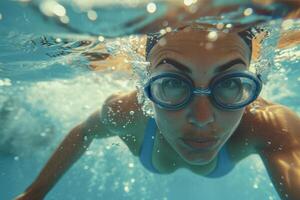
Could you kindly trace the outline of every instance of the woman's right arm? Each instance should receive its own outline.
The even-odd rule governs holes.
[[[46,164],[34,182],[28,187],[24,193],[15,198],[18,200],[39,200],[43,199],[46,195],[62,176],[83,154],[87,149],[90,144],[94,138],[101,138],[108,137],[113,135],[102,121],[101,116],[102,116],[100,111],[96,111],[84,122],[80,124],[73,128],[58,147]],[[104,105],[102,109],[106,110]]]

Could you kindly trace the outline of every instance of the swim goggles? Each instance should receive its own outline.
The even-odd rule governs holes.
[[[192,100],[195,95],[204,96],[208,96],[213,104],[220,109],[231,110],[241,109],[255,100],[258,96],[262,88],[262,82],[259,74],[254,74],[248,71],[232,71],[230,72],[222,73],[214,77],[210,82],[208,88],[196,88],[191,78],[184,74],[173,72],[167,72],[152,76],[144,86],[144,90],[147,97],[158,106],[163,109],[172,110],[178,110],[183,108]]]

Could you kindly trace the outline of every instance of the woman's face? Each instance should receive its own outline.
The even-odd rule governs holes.
[[[149,61],[151,62],[150,73],[160,74],[166,72],[178,72],[189,76],[193,81],[196,88],[207,88],[212,78],[225,71],[243,71],[248,69],[250,57],[250,49],[240,37],[235,33],[226,34],[220,33],[217,40],[212,43],[208,38],[208,32],[196,30],[191,30],[186,32],[182,31],[164,36],[152,49],[149,55]],[[173,148],[187,163],[197,165],[203,165],[208,163],[214,159],[218,152],[224,144],[233,133],[237,127],[243,115],[244,109],[230,111],[222,110],[214,106],[208,96],[195,96],[190,103],[180,110],[169,110],[163,109],[154,104],[155,117],[158,126],[163,136]]]

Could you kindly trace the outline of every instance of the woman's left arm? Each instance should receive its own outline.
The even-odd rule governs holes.
[[[300,128],[300,120],[299,116],[284,106],[276,105],[268,112],[269,116],[269,120],[267,124],[268,124],[273,128],[264,128],[268,133],[264,132],[264,144],[259,150],[261,158],[262,158],[272,182],[281,198],[285,200],[300,200]]]

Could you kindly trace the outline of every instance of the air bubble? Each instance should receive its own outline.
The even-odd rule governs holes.
[[[283,30],[287,30],[291,29],[294,25],[294,21],[292,19],[288,19],[284,21],[283,21],[281,25]]]
[[[161,38],[158,42],[158,43],[160,46],[164,46],[168,43],[167,42],[165,38]]]
[[[285,197],[288,197],[290,195],[286,194],[285,193]]]
[[[66,9],[61,5],[57,3],[56,3],[54,7],[53,5],[53,11],[52,12],[56,15],[60,17],[67,15],[66,14]]]
[[[215,31],[210,31],[207,36],[208,40],[212,42],[216,41],[218,38],[218,33]]]
[[[232,28],[232,24],[226,24],[226,26],[224,27],[228,28]]]
[[[147,10],[149,13],[153,13],[156,12],[157,8],[156,4],[152,2],[150,3],[148,3],[147,6]]]
[[[97,13],[93,10],[89,10],[87,13],[87,17],[92,21],[95,21],[98,17]]]
[[[184,0],[184,4],[187,6],[189,6],[193,4],[193,0]]]
[[[216,26],[216,28],[220,30],[224,28],[224,24],[222,23],[218,23]]]
[[[252,8],[248,8],[244,10],[244,14],[245,16],[249,16],[253,14],[253,9]]]
[[[206,49],[209,50],[213,49],[213,45],[210,41],[209,43],[206,43],[205,46]]]
[[[133,168],[134,167],[134,163],[129,163],[128,166],[129,168]]]
[[[128,193],[130,191],[129,186],[125,185],[127,186],[124,186],[124,191]]]
[[[68,24],[70,21],[69,17],[65,15],[61,17],[60,16],[60,21],[64,24]]]
[[[161,29],[160,32],[161,35],[163,35],[167,33],[168,32],[164,29]]]
[[[62,39],[61,38],[57,38],[55,39],[56,43],[58,43],[62,42]]]
[[[45,134],[47,133],[44,132],[40,133],[41,138],[42,137],[45,137],[47,135]]]
[[[11,80],[7,78],[4,78],[2,81],[0,78],[0,87],[3,86],[11,86],[12,84],[11,85]]]
[[[102,42],[106,39],[102,36],[98,36],[98,40],[101,42]]]
[[[166,29],[166,32],[171,32],[172,30],[172,28],[170,27],[166,27],[165,31]]]
[[[282,132],[287,133],[289,131],[286,129],[282,129],[281,128]]]
[[[168,24],[168,21],[163,21],[162,25],[165,27],[168,26],[169,22]]]

